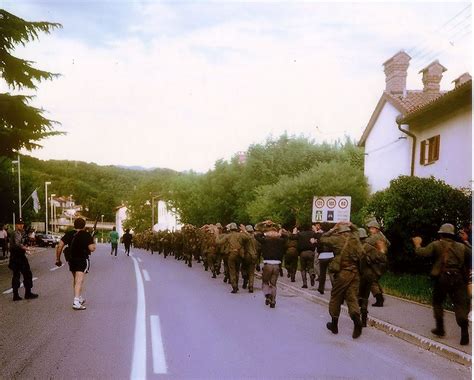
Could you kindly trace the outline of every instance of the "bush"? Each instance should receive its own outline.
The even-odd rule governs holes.
[[[471,191],[463,191],[454,188],[441,181],[434,178],[424,178],[401,176],[396,179],[392,180],[388,189],[373,194],[363,211],[367,218],[371,216],[376,218],[384,228],[384,232],[392,244],[389,250],[390,267],[394,271],[416,273],[428,271],[431,266],[431,259],[418,257],[414,253],[411,237],[417,235],[423,237],[423,246],[436,239],[440,224],[451,223],[457,228],[471,221],[472,195]]]

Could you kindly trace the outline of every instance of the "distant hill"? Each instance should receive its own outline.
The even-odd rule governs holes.
[[[48,187],[48,195],[53,194],[60,196],[67,196],[72,195],[77,204],[81,204],[90,216],[95,218],[95,215],[104,215],[104,220],[115,220],[114,209],[132,197],[136,189],[147,184],[153,189],[153,183],[164,181],[180,173],[170,169],[152,168],[146,168],[138,166],[101,166],[94,163],[89,163],[78,161],[56,160],[42,160],[29,156],[21,156],[21,173],[23,200],[37,187],[41,205],[44,205],[45,181],[52,182]],[[25,213],[32,207],[25,206]],[[14,183],[17,187],[15,178],[11,178]]]

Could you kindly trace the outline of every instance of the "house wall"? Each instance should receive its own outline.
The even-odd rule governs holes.
[[[177,214],[172,211],[168,206],[166,202],[159,200],[157,206],[158,214],[157,212],[158,217],[158,221],[153,228],[155,231],[166,230],[173,231],[181,229],[181,224],[179,223]]]
[[[118,209],[117,208],[116,215],[116,221],[115,219],[116,231],[118,232],[120,237],[124,234],[124,230],[122,224],[127,218],[127,209],[126,207],[122,207]]]
[[[421,177],[426,177],[433,176],[444,181],[448,184],[454,187],[472,187],[472,107],[467,107],[454,114],[451,115],[443,120],[437,120],[428,124],[412,128],[417,137],[417,144],[415,162],[415,175]],[[440,134],[440,144],[439,159],[433,163],[428,165],[420,165],[420,142]]]
[[[390,180],[402,175],[410,175],[411,155],[411,148],[412,142],[410,138],[399,130],[395,121],[400,112],[393,106],[390,103],[386,102],[383,107],[365,142],[365,154],[364,173],[368,180],[370,192],[375,192],[387,188],[390,184]]]

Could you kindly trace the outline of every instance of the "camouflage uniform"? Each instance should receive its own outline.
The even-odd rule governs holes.
[[[291,238],[287,240],[286,251],[284,259],[285,266],[291,279],[291,282],[295,282],[295,276],[297,271],[298,263],[298,256],[299,258],[297,246],[298,244],[297,240]]]
[[[434,259],[431,275],[434,280],[433,297],[432,301],[435,320],[436,320],[436,328],[431,331],[436,335],[441,336],[445,335],[443,316],[443,304],[448,294],[454,304],[454,309],[457,323],[461,328],[461,339],[460,344],[465,345],[469,344],[468,322],[469,302],[467,292],[467,280],[466,275],[471,268],[472,251],[467,245],[460,243],[454,241],[454,227],[448,223],[440,227],[441,238],[425,247],[418,247],[415,251],[417,255],[424,256],[432,256]]]
[[[253,234],[253,229],[251,225],[247,225],[246,229],[249,234],[250,239],[247,243],[245,251],[245,255],[243,259],[242,266],[242,276],[244,280],[243,288],[245,289],[248,285],[249,293],[253,293],[254,287],[254,282],[255,270],[257,261],[258,253],[257,253],[260,249],[260,245],[255,238]]]
[[[340,308],[344,301],[346,301],[350,316],[354,323],[353,339],[359,337],[362,330],[358,301],[359,283],[360,279],[359,272],[359,262],[363,254],[363,249],[359,239],[357,228],[341,225],[323,234],[320,240],[323,244],[327,244],[331,246],[335,256],[329,267],[330,272],[334,273],[335,279],[334,285],[331,291],[331,296],[329,306],[329,312],[332,318],[331,322],[327,323],[327,328],[335,334],[338,334],[338,320],[340,313]]]
[[[371,285],[378,280],[385,271],[387,266],[387,258],[386,253],[383,248],[372,245],[366,242],[367,234],[364,228],[359,228],[359,235],[364,250],[364,254],[361,260],[360,268],[361,272],[361,277],[359,291],[359,303],[361,310],[362,326],[366,328],[368,309],[368,300],[370,293]]]

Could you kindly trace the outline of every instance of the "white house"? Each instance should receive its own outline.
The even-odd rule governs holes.
[[[454,187],[471,187],[472,183],[472,77],[466,72],[454,81],[454,88],[449,91],[439,91],[443,72],[447,70],[436,60],[421,70],[423,86],[423,90],[406,90],[407,71],[410,59],[409,55],[402,51],[383,63],[386,76],[386,88],[376,106],[359,142],[365,149],[364,173],[368,180],[371,192],[379,191],[389,186],[391,180],[401,175],[412,175],[422,177],[433,176]]]
[[[158,212],[158,222],[154,225],[153,230],[158,231],[168,230],[170,231],[181,230],[181,225],[179,221],[179,217],[175,211],[165,202],[159,199],[157,206]]]

